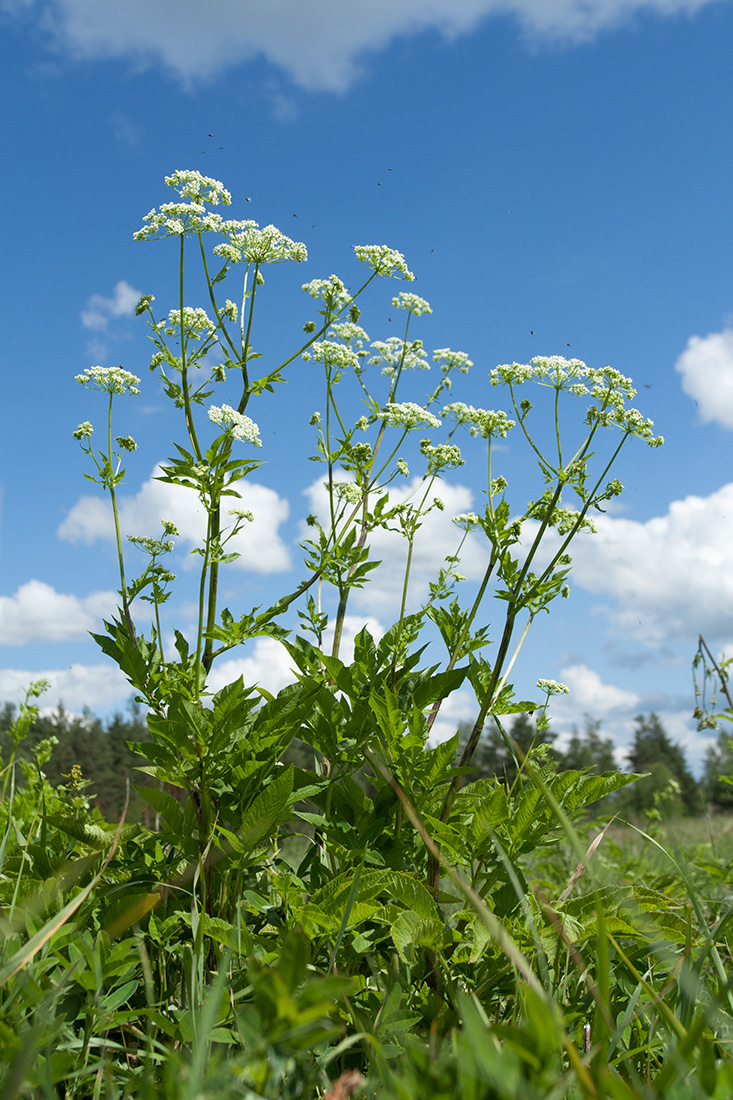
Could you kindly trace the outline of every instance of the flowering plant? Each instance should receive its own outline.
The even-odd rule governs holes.
[[[396,952],[402,966],[417,968],[440,1001],[440,955],[447,950],[466,979],[487,926],[516,964],[517,952],[483,903],[510,881],[516,855],[554,835],[561,817],[631,780],[618,774],[578,777],[572,795],[545,769],[538,778],[531,810],[521,784],[536,772],[518,760],[518,780],[508,792],[499,783],[460,790],[487,722],[502,726],[505,715],[538,711],[542,725],[550,698],[568,689],[552,680],[537,681],[545,702],[517,701],[509,678],[532,621],[568,590],[571,542],[623,487],[607,475],[621,448],[633,437],[657,447],[651,423],[629,404],[636,394],[628,377],[556,356],[496,367],[490,381],[508,395],[511,414],[445,398],[474,366],[467,354],[442,347],[432,354],[439,376],[421,403],[402,396],[432,361],[412,327],[432,308],[418,295],[401,291],[391,303],[405,314],[403,335],[372,343],[361,323],[361,296],[377,277],[415,281],[401,253],[385,246],[357,246],[354,254],[368,274],[354,292],[336,274],[302,285],[318,313],[304,325],[305,340],[282,362],[257,379],[252,338],[265,264],[306,261],[306,248],[271,226],[222,218],[214,207],[231,203],[223,184],[189,170],[166,178],[179,199],[150,212],[135,239],[171,238],[178,249],[180,301],[160,318],[149,294],[137,304],[156,348],[149,367],[181,415],[184,440],[162,466],[157,480],[195,492],[205,511],[195,635],[188,639],[174,627],[175,657],[168,648],[161,610],[176,577],[159,560],[171,552],[178,530],[163,517],[163,539],[137,535],[130,541],[150,559],[140,578],[127,580],[117,506],[123,453],[135,450],[131,437],[112,437],[113,399],[138,394],[140,380],[120,367],[92,367],[77,380],[108,394],[106,449],[96,450],[89,421],[74,432],[112,501],[120,570],[120,612],[96,641],[119,664],[147,709],[152,742],[137,745],[153,778],[186,793],[184,808],[164,787],[140,789],[165,824],[166,858],[157,862],[155,834],[137,841],[149,855],[149,877],[192,865],[192,926],[197,959],[246,931],[249,951],[265,910],[276,908],[289,928],[303,928],[333,970],[342,952]],[[225,500],[260,464],[249,449],[265,450],[251,406],[285,382],[285,370],[299,358],[323,372],[323,410],[311,417],[324,484],[324,507],[308,517],[302,581],[268,607],[236,611],[219,607],[220,571],[237,556],[227,545],[252,519],[252,513]],[[408,613],[414,557],[428,516],[446,507],[436,491],[440,478],[466,463],[471,445],[487,456],[483,508],[454,516],[455,541],[417,610]],[[404,541],[404,566],[394,622],[380,639],[361,629],[351,659],[343,655],[344,624],[352,593],[371,584],[381,565],[371,557],[375,536],[398,531]],[[212,696],[208,679],[219,657],[265,634],[284,645],[293,663],[293,683],[276,696],[240,678]],[[520,512],[510,510],[508,479],[495,468],[509,434],[520,435],[538,462],[542,491]],[[457,735],[441,746],[428,741],[444,700],[466,685],[474,695],[476,717],[459,761]],[[456,944],[470,938],[464,953],[444,940],[447,917],[440,909],[441,866],[447,861],[465,873],[455,881],[469,908],[451,919]],[[549,447],[533,426],[531,401],[518,395],[528,384],[551,390],[553,428]],[[206,309],[185,304],[184,275],[191,258],[199,262],[208,298]],[[483,574],[465,603],[459,565],[468,545],[483,556]],[[285,826],[301,833],[306,849],[295,870],[279,855]],[[447,650],[443,662],[421,668],[423,630],[436,630]],[[562,430],[565,403],[584,403],[583,429],[569,444]],[[173,912],[174,892],[150,886],[145,904]],[[489,651],[487,604],[500,609],[495,646]],[[134,621],[138,596],[153,605],[149,628]],[[295,738],[308,752],[306,764],[285,764]],[[395,480],[409,475],[408,457],[421,471],[404,492]],[[221,298],[225,280],[240,282],[232,298]],[[257,941],[260,954],[274,949],[270,933]],[[216,389],[226,392],[229,401],[207,404]],[[606,429],[612,440],[603,459],[601,433]],[[539,566],[541,545],[550,545],[546,563]],[[366,768],[370,795],[359,784]],[[295,611],[302,633],[293,635]]]

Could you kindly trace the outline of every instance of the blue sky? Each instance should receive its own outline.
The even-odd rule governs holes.
[[[535,626],[515,669],[518,694],[531,697],[537,676],[561,679],[572,691],[555,705],[554,727],[561,735],[590,713],[623,749],[637,714],[655,710],[695,764],[707,743],[693,728],[690,663],[700,632],[716,652],[733,649],[733,480],[728,466],[733,415],[733,312],[731,234],[733,3],[617,0],[408,0],[351,5],[329,0],[110,3],[105,0],[0,0],[4,128],[4,302],[0,568],[0,700],[18,701],[30,679],[48,676],[47,702],[104,714],[123,707],[131,692],[87,636],[114,607],[115,555],[72,431],[85,418],[102,424],[102,401],[73,381],[90,364],[120,364],[143,378],[143,394],[120,408],[119,430],[138,439],[122,497],[134,533],[155,534],[161,508],[149,478],[181,432],[148,365],[146,329],[131,313],[139,292],[154,293],[162,311],[175,304],[175,254],[170,242],[133,243],[144,213],[172,197],[162,177],[187,167],[222,180],[234,195],[231,216],[273,223],[308,247],[309,262],[270,270],[255,342],[272,362],[294,349],[311,310],[300,283],[337,272],[351,285],[360,276],[351,245],[383,242],[402,251],[434,313],[415,324],[427,348],[464,349],[476,364],[454,398],[488,408],[499,401],[487,378],[494,365],[544,354],[576,356],[594,367],[610,364],[636,381],[639,407],[667,439],[659,451],[631,441],[616,470],[627,491],[575,554],[571,597]],[[288,370],[289,385],[248,410],[261,427],[265,465],[253,476],[251,543],[226,580],[226,600],[243,610],[295,585],[301,575],[297,545],[316,479],[308,418],[323,402],[315,367],[295,361]],[[280,685],[288,664],[271,643],[259,642],[219,672]],[[385,582],[353,609],[352,631],[369,617],[377,629],[390,625],[399,554],[385,545]],[[440,492],[456,511],[479,507],[483,457],[478,444]],[[364,307],[362,322],[373,341],[397,334],[390,297],[405,285],[380,281]],[[511,435],[502,454],[516,510],[538,492],[535,472]],[[170,620],[185,628],[191,621],[192,575],[187,543],[173,564],[181,579]],[[448,550],[446,528],[433,529],[415,591]],[[472,715],[467,699],[455,698],[442,731]],[[423,377],[403,397],[421,401]]]

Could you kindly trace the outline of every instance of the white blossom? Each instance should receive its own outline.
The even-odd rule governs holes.
[[[426,409],[412,402],[388,403],[381,411],[380,415],[385,422],[392,426],[401,426],[409,430],[419,427],[438,427],[442,424],[439,419]]]
[[[407,267],[403,254],[384,245],[372,245],[368,246],[354,246],[354,250],[358,260],[375,271],[379,276],[392,276],[401,277],[408,281],[415,281],[415,276]]]
[[[329,279],[315,279],[302,285],[303,291],[313,298],[320,298],[332,311],[339,311],[351,301],[351,295],[339,277],[332,273]]]
[[[120,367],[111,367],[93,366],[75,377],[76,381],[87,388],[118,395],[136,395],[140,393],[139,386],[140,378]]]
[[[486,438],[497,436],[506,437],[510,429],[515,426],[515,422],[509,419],[503,411],[478,409],[473,406],[458,402],[453,402],[444,407],[443,414],[454,418],[458,424],[467,425],[472,436],[480,435]]]
[[[549,695],[566,694],[570,692],[570,689],[565,685],[560,682],[553,680],[540,678],[537,682],[537,688]]]
[[[432,309],[427,301],[415,294],[407,292],[400,292],[397,296],[392,299],[392,306],[397,309],[404,309],[416,316],[433,313]]]
[[[183,307],[183,322],[181,326],[181,312],[178,308],[170,310],[164,331],[166,335],[171,336],[180,335],[182,326],[184,336],[195,339],[200,339],[202,335],[210,335],[216,330],[216,325],[208,316],[205,310],[200,307]]]
[[[234,438],[241,441],[248,442],[256,446],[261,446],[258,426],[248,417],[240,413],[230,406],[225,404],[219,407],[211,406],[208,411],[208,416],[211,421],[229,431]]]

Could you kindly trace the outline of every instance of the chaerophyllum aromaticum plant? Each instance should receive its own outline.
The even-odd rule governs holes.
[[[148,879],[179,882],[179,889],[149,887],[140,911],[174,911],[183,890],[200,961],[206,939],[245,951],[273,949],[282,928],[303,928],[324,968],[362,974],[365,1003],[380,983],[370,972],[403,967],[402,988],[436,990],[435,971],[450,966],[473,989],[483,981],[476,959],[495,966],[474,899],[515,912],[518,856],[557,837],[559,805],[567,815],[630,780],[619,775],[577,776],[572,789],[539,754],[540,787],[521,766],[512,788],[488,779],[462,786],[485,725],[519,712],[544,712],[563,685],[539,680],[540,701],[516,701],[509,676],[533,619],[566,593],[572,541],[623,487],[608,475],[621,449],[633,438],[658,447],[652,424],[631,405],[636,391],[620,372],[553,355],[496,367],[489,380],[507,410],[482,409],[455,399],[453,390],[474,365],[466,354],[441,347],[430,356],[413,331],[431,306],[409,290],[391,298],[404,319],[403,335],[373,342],[361,324],[361,296],[378,277],[414,282],[402,254],[385,246],[357,246],[354,259],[367,270],[356,291],[335,275],[303,284],[315,313],[293,353],[257,377],[257,309],[267,265],[306,261],[306,248],[272,227],[221,216],[232,199],[221,183],[190,170],[166,178],[178,199],[148,213],[136,240],[165,240],[178,252],[178,301],[161,316],[150,294],[137,303],[155,348],[149,367],[181,415],[181,438],[157,479],[196,494],[207,520],[199,555],[197,622],[192,638],[173,628],[174,653],[166,643],[165,607],[175,578],[165,564],[179,532],[164,518],[162,536],[140,535],[129,540],[148,560],[140,575],[130,580],[120,529],[117,498],[134,440],[112,434],[117,397],[138,395],[141,379],[120,367],[90,367],[77,381],[108,395],[104,445],[97,447],[88,421],[75,431],[112,503],[120,573],[120,612],[95,639],[122,670],[149,711],[150,743],[137,745],[159,786],[140,789],[162,820],[164,855],[149,859]],[[235,558],[252,516],[239,504],[241,483],[259,467],[263,444],[251,406],[277,392],[297,358],[322,372],[322,409],[311,418],[327,501],[322,514],[309,516],[301,583],[267,608],[220,608],[220,571]],[[486,458],[482,507],[455,517],[456,541],[417,612],[408,612],[414,553],[429,513],[444,507],[435,488],[477,448]],[[371,556],[371,539],[380,529],[399,533],[404,541],[404,569],[394,622],[379,640],[361,630],[349,661],[343,655],[344,624],[352,594],[379,576],[380,562]],[[293,661],[295,682],[276,695],[240,679],[212,695],[206,684],[217,659],[265,634],[281,641]],[[500,461],[507,436],[521,436],[540,470],[538,493],[522,511],[512,510]],[[457,764],[458,737],[432,748],[429,735],[445,698],[466,683],[475,697],[475,724]],[[470,599],[463,600],[460,561],[467,540],[482,539],[485,569]],[[462,872],[474,898],[464,906],[441,891],[440,853]],[[431,623],[445,644],[445,660],[426,667],[424,633]],[[189,266],[198,265],[206,305],[188,305]],[[282,760],[294,738],[311,750],[304,767]],[[436,374],[422,402],[415,402],[413,371]],[[409,469],[405,454],[421,473],[403,490]],[[534,417],[530,391],[549,406]],[[162,837],[136,841],[151,853]],[[291,608],[300,618],[301,633],[292,631]]]

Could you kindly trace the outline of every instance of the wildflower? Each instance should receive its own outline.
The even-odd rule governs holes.
[[[408,281],[415,281],[415,276],[407,267],[403,254],[386,246],[369,245],[371,246],[354,246],[354,250],[358,260],[374,270],[379,276],[392,276],[401,277]]]
[[[165,177],[165,184],[176,189],[183,198],[190,198],[199,202],[206,202],[212,205],[218,205],[220,202],[225,205],[231,205],[231,194],[219,181],[205,176],[195,170],[177,170],[171,176]]]
[[[415,316],[432,313],[432,309],[427,301],[415,294],[407,292],[400,292],[397,296],[392,299],[392,306],[396,309],[404,309]]]
[[[93,366],[74,378],[86,388],[95,389],[112,394],[123,395],[137,395],[141,392],[138,388],[140,381],[139,377],[119,367],[109,367]]]
[[[491,372],[490,379],[493,386],[502,383],[520,385],[527,381],[531,381],[558,389],[568,389],[574,385],[580,385],[592,373],[583,361],[575,358],[568,360],[561,356],[536,356],[527,364],[520,364],[515,362],[498,366]]]
[[[332,273],[329,279],[315,279],[302,285],[303,291],[313,298],[320,298],[330,311],[339,311],[351,301],[351,295],[339,277]]]
[[[154,539],[150,537],[142,536],[128,536],[128,541],[153,557],[163,553],[167,553],[172,551],[174,545],[172,541],[164,539]]]
[[[352,482],[343,481],[334,483],[334,489],[337,496],[352,505],[357,505],[361,503],[363,495],[362,491],[357,485]]]
[[[386,341],[374,341],[371,346],[376,353],[369,358],[368,363],[374,365],[385,364],[381,373],[389,376],[393,375],[398,368],[405,369],[429,369],[429,365],[422,341],[418,340],[407,342],[398,337],[391,337]]]
[[[420,452],[428,461],[428,466],[431,473],[435,473],[446,467],[454,468],[465,464],[458,446],[450,444],[431,445],[430,440],[426,439],[421,441]]]
[[[407,464],[405,460],[401,458],[398,458],[396,464],[397,472],[406,477],[409,477],[409,469]]]
[[[566,694],[570,692],[570,689],[565,685],[557,681],[549,679],[538,679],[537,684],[538,689],[545,692],[548,696],[560,694]]]
[[[307,362],[313,361],[322,362],[334,367],[338,370],[342,370],[350,368],[360,371],[363,366],[358,355],[346,345],[332,341],[316,341],[311,345],[311,349],[303,353],[302,358]]]
[[[474,436],[480,435],[485,438],[497,436],[506,437],[510,429],[515,426],[515,422],[509,419],[503,411],[484,410],[459,402],[454,402],[445,406],[443,410],[444,415],[452,416],[459,424],[468,425],[470,434]]]
[[[430,412],[413,402],[404,402],[402,403],[388,403],[381,411],[380,415],[387,424],[394,426],[401,426],[408,430],[419,427],[440,427],[441,421]]]
[[[216,246],[213,251],[215,255],[223,256],[233,262],[243,260],[257,264],[295,261],[299,263],[307,260],[307,250],[304,244],[291,240],[272,224],[260,229],[255,221],[240,223],[236,230],[225,230],[229,242]]]
[[[180,533],[175,524],[174,525],[171,521],[163,520],[161,521],[164,531],[164,533],[169,536],[179,536],[180,538]]]
[[[444,375],[454,369],[458,369],[460,373],[466,374],[470,368],[474,365],[472,361],[465,352],[454,352],[447,348],[442,349],[436,349],[433,354],[433,362],[440,365],[440,369]]]
[[[238,309],[237,304],[232,301],[227,299],[221,313],[233,323],[235,323],[238,315]]]
[[[461,529],[466,531],[470,531],[478,527],[480,523],[478,516],[473,512],[467,512],[458,514],[452,517],[452,522]]]
[[[116,442],[122,451],[134,452],[137,448],[137,444],[133,437],[129,436],[125,437],[116,437]]]
[[[236,517],[239,519],[250,522],[254,521],[254,513],[250,510],[242,508],[230,508],[228,514]]]
[[[361,347],[365,341],[369,339],[368,335],[362,327],[351,321],[336,322],[331,327],[330,333],[340,340],[349,343],[356,341],[357,347]]]
[[[202,307],[184,307],[182,318],[180,309],[172,309],[169,313],[167,323],[164,330],[166,335],[171,336],[179,335],[182,328],[184,337],[198,340],[203,335],[209,336],[216,330],[216,326]]]
[[[367,416],[363,416],[358,418],[355,424],[355,430],[365,431],[369,428],[370,424],[370,420]]]
[[[77,429],[73,433],[74,438],[80,441],[84,438],[89,437],[93,432],[93,427],[91,422],[86,421],[78,425]]]
[[[223,427],[225,431],[229,431],[234,438],[241,441],[248,442],[256,446],[261,446],[258,426],[248,417],[240,413],[230,406],[225,404],[220,407],[211,406],[208,411],[208,417],[214,423]]]

